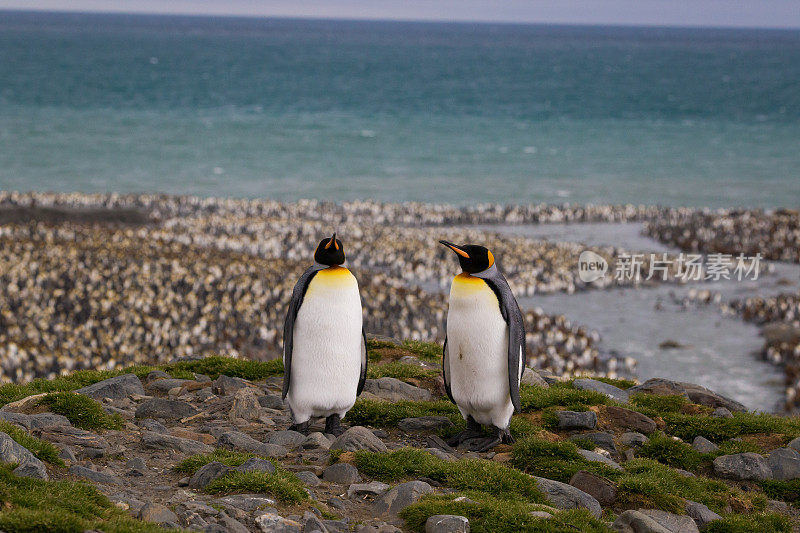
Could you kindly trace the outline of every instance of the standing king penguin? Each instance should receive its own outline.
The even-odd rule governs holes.
[[[367,368],[367,354],[362,322],[362,309],[357,280],[348,269],[341,266],[346,260],[343,246],[334,233],[332,237],[321,240],[314,254],[315,263],[303,273],[294,288],[284,327],[284,375],[282,396],[289,406],[293,420],[292,430],[307,434],[311,417],[326,417],[325,432],[339,436],[344,431],[339,422],[353,406],[364,385]]]
[[[525,331],[522,314],[506,280],[497,268],[493,255],[487,248],[477,245],[458,245],[445,241],[439,241],[457,254],[462,270],[453,280],[450,292],[442,366],[446,392],[467,422],[467,429],[454,436],[448,444],[456,446],[467,440],[484,436],[481,425],[492,426],[493,434],[478,444],[477,451],[486,451],[498,444],[514,442],[509,427],[513,413],[520,410],[519,385],[526,363]]]

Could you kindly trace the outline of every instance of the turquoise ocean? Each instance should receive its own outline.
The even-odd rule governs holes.
[[[0,11],[0,189],[105,192],[153,192],[243,197],[410,200],[471,204],[479,202],[637,203],[702,206],[797,206],[800,202],[800,31],[421,23],[6,12]]]

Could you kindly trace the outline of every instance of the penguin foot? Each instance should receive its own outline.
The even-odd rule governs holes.
[[[468,440],[478,438],[484,436],[481,425],[474,420],[470,415],[467,419],[467,428],[448,439],[447,444],[452,447],[456,447]]]
[[[333,435],[338,437],[345,432],[344,428],[340,425],[340,417],[338,414],[334,414],[327,417],[326,420],[325,433],[333,434]]]
[[[513,444],[515,440],[511,433],[509,428],[502,429],[495,426],[493,428],[495,431],[495,435],[480,442],[474,447],[472,451],[481,452],[486,452],[500,444]]]
[[[295,424],[291,425],[288,429],[292,431],[296,431],[305,435],[308,435],[309,432],[310,420],[299,424]]]

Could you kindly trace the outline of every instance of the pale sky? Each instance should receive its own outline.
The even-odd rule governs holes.
[[[388,19],[454,21],[480,21],[538,23],[653,25],[800,28],[800,0],[556,0],[547,2],[536,0],[503,0],[489,1],[467,0],[168,0],[0,0],[0,9],[31,9],[44,10],[228,15],[290,17]]]

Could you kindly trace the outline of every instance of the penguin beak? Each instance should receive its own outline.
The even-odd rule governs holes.
[[[336,251],[339,249],[338,244],[336,241],[336,234],[334,231],[333,235],[327,244],[326,243],[325,249],[328,249],[333,245]]]
[[[470,257],[467,252],[460,248],[456,245],[448,241],[440,240],[439,242],[449,248],[457,254],[467,259],[471,258]]]

